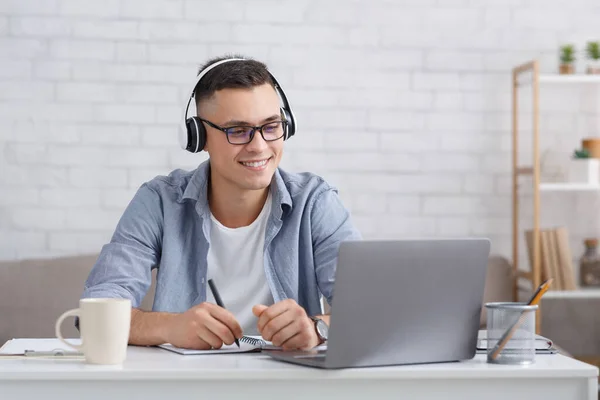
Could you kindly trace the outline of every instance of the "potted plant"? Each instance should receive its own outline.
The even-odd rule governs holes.
[[[574,72],[575,50],[575,46],[571,44],[561,46],[560,51],[560,74],[573,74]]]
[[[572,183],[582,183],[592,185],[600,185],[600,160],[595,158],[591,158],[590,152],[584,148],[575,150],[569,164],[568,175],[568,181]]]
[[[586,51],[587,49],[587,55],[589,62],[587,70],[587,74],[600,74],[600,41],[591,41],[587,43]]]

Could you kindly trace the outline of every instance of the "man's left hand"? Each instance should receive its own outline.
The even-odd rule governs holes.
[[[275,346],[279,346],[286,350],[295,350],[293,349],[307,350],[311,349],[319,344],[319,339],[316,332],[314,323],[307,315],[304,309],[295,301],[291,299],[286,299],[268,307],[264,305],[255,305],[252,309],[254,315],[258,317],[258,330],[264,339],[272,342]]]

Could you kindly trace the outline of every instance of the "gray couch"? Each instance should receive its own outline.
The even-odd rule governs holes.
[[[38,259],[0,262],[0,346],[8,340],[17,337],[30,338],[55,337],[54,328],[56,319],[66,310],[78,307],[78,301],[81,295],[85,281],[98,255],[83,255],[70,257],[47,259]],[[79,334],[72,323],[64,323],[62,332],[65,337],[79,337]],[[142,309],[151,310],[154,291],[153,284],[142,303]]]
[[[11,338],[20,337],[54,337],[54,325],[57,318],[66,310],[78,307],[78,301],[82,292],[84,283],[98,255],[83,255],[70,257],[0,262],[0,345]],[[502,257],[491,257],[489,261],[484,301],[509,301],[511,294],[511,272],[509,263]],[[154,274],[153,283],[142,304],[142,309],[151,310],[154,293]],[[79,335],[73,324],[65,323],[62,330],[64,337],[78,337]],[[485,309],[480,323],[485,327]]]

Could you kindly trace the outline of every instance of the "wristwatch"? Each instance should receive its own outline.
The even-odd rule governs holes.
[[[309,316],[310,319],[314,322],[315,326],[315,330],[319,339],[320,343],[321,344],[327,341],[329,328],[326,322],[323,320],[319,318],[313,316]]]

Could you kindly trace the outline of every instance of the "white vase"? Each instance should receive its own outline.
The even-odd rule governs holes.
[[[572,183],[582,183],[596,185],[600,184],[600,160],[595,158],[584,158],[580,159],[574,158],[569,161],[568,176],[568,181]]]

